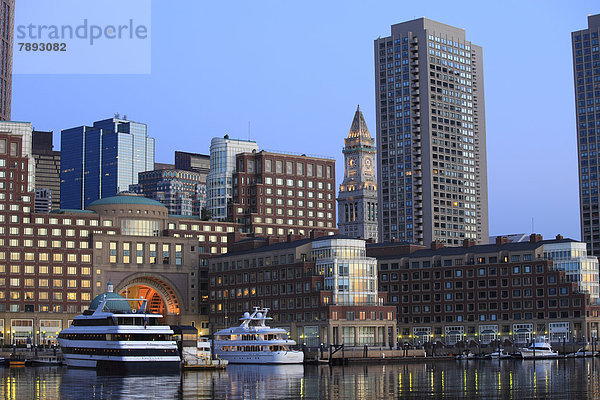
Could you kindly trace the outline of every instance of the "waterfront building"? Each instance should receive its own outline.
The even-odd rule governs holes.
[[[203,183],[206,183],[206,178],[210,170],[210,156],[202,154],[185,152],[179,151],[175,151],[175,169],[185,170],[189,171],[193,171],[201,174],[201,179]]]
[[[338,224],[340,233],[345,235],[377,240],[377,186],[375,174],[375,153],[374,140],[370,135],[360,107],[357,107],[348,136],[344,139],[345,145],[343,150],[344,158],[344,179],[339,189],[338,204]]]
[[[202,174],[191,171],[167,169],[159,169],[159,170],[139,172],[138,184],[130,185],[130,191],[161,202],[168,210],[168,214],[188,216],[200,216],[206,204],[206,184],[202,182]]]
[[[147,128],[146,124],[115,118],[94,122],[92,126],[81,126],[61,131],[61,152],[70,156],[63,158],[61,168],[61,208],[76,209],[84,209],[92,202],[101,198],[113,196],[119,192],[128,191],[130,185],[138,182],[138,173],[154,169],[154,139],[147,135]]]
[[[398,306],[398,334],[401,341],[418,343],[438,341],[451,345],[464,340],[473,340],[485,344],[498,340],[508,340],[518,343],[527,343],[537,335],[546,335],[553,341],[578,341],[598,337],[600,306],[568,276],[555,252],[559,249],[580,249],[576,241],[559,237],[545,241],[540,235],[532,234],[529,241],[514,243],[500,236],[495,244],[477,245],[473,240],[465,240],[462,247],[445,247],[441,242],[433,242],[430,248],[403,242],[372,244],[367,246],[367,255],[378,259],[379,291],[387,293],[389,303]],[[576,259],[582,253],[571,255]],[[557,257],[557,264],[553,262],[552,257]]]
[[[210,321],[216,329],[237,325],[238,318],[246,311],[255,306],[270,308],[273,319],[269,326],[286,328],[293,340],[311,346],[323,344],[344,344],[348,346],[378,345],[383,346],[395,346],[395,306],[383,306],[385,299],[377,289],[377,261],[365,255],[365,241],[341,236],[326,236],[300,239],[292,235],[280,242],[275,238],[242,237],[238,232],[229,236],[229,249],[227,254],[210,259],[209,279],[210,283]]]
[[[587,255],[586,243],[573,241],[559,241],[547,243],[543,245],[544,259],[552,260],[554,269],[565,271],[566,275],[567,281],[576,283],[579,290],[589,294],[591,302],[600,303],[599,274],[599,267],[598,258]]]
[[[485,114],[484,99],[482,48],[466,39],[465,30],[423,18],[391,25],[391,35],[374,41],[375,73],[379,223],[378,234],[380,242],[396,240],[425,244],[440,240],[450,246],[459,246],[465,238],[480,243],[488,243],[488,205]]]
[[[48,214],[34,213],[33,189],[29,183],[29,165],[35,165],[23,149],[23,139],[27,137],[28,131],[9,133],[0,129],[0,217],[7,225],[0,227],[0,342],[24,344],[29,339],[32,344],[55,341],[57,333],[88,306],[91,299],[103,292],[107,282],[112,280],[118,293],[127,297],[143,296],[148,299],[151,309],[164,315],[165,323],[195,325],[202,334],[208,334],[208,258],[227,251],[227,233],[235,231],[235,225],[224,222],[201,221],[196,217],[169,216],[167,208],[158,202],[131,193],[93,201],[86,210],[70,210],[60,209]]]
[[[14,21],[15,0],[2,0],[0,4],[0,25],[2,28],[0,31],[0,44],[1,48],[0,55],[0,120],[7,121],[11,119],[12,76],[13,58]]]
[[[597,121],[597,114],[600,109],[600,89],[593,78],[593,74],[598,76],[600,64],[599,54],[600,14],[588,16],[588,28],[572,32],[571,36],[572,42],[573,64],[576,110],[576,124],[578,147],[579,191],[580,205],[581,237],[586,244],[588,253],[593,256],[600,256],[600,221],[598,191],[598,186],[600,179],[598,167],[596,162],[597,142],[596,138],[600,136],[600,126]]]
[[[241,232],[254,233],[258,235],[273,235],[284,236],[290,234],[309,235],[311,231],[317,230],[333,234],[338,232],[335,226],[335,159],[261,151],[239,153],[236,157],[236,169],[232,175],[233,193],[228,215],[232,215],[232,220],[241,226]]]
[[[256,142],[237,139],[230,139],[228,134],[221,138],[214,138],[211,140],[210,153],[210,171],[207,177],[207,210],[213,220],[224,220],[233,218],[227,214],[228,208],[228,204],[232,198],[232,176],[236,169],[236,155],[245,152],[258,151],[258,145]]]
[[[60,207],[60,170],[61,152],[53,150],[53,132],[32,131],[32,151],[35,162],[35,212],[49,212]]]

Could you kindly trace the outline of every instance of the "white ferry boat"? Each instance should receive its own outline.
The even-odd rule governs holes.
[[[137,371],[142,372],[151,371],[170,372],[179,371],[181,362],[176,343],[172,339],[173,332],[170,327],[159,324],[160,314],[146,313],[147,299],[127,299],[111,291],[113,285],[109,284],[108,291],[96,297],[84,313],[74,318],[72,325],[60,332],[58,339],[66,364],[70,367],[94,368],[108,372]],[[139,303],[139,309],[132,309],[131,303]]]
[[[521,349],[521,354],[523,359],[540,358],[555,358],[559,357],[558,352],[553,350],[552,349],[550,343],[546,337],[542,337],[534,340],[533,344],[526,348]]]
[[[291,346],[296,345],[295,341],[287,339],[287,334],[284,329],[267,327],[265,321],[272,319],[267,316],[268,308],[255,307],[252,314],[246,312],[241,319],[242,323],[239,327],[224,329],[216,332],[214,341],[215,351],[218,357],[227,360],[232,364],[298,364],[304,361],[304,352],[291,350]]]

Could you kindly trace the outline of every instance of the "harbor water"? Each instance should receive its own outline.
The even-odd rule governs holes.
[[[508,399],[555,398],[600,399],[600,358],[539,360],[485,360],[424,362],[338,366],[334,367],[293,365],[281,366],[231,365],[224,371],[189,371],[173,375],[136,375],[118,376],[102,375],[90,370],[60,367],[18,368],[0,368],[0,392],[3,399],[257,399],[335,399],[436,398],[503,398]]]

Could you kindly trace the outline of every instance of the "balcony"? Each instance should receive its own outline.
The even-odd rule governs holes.
[[[419,66],[419,62],[418,59],[413,61],[410,64],[411,67],[417,67]]]
[[[411,94],[413,95],[411,96],[415,96],[417,97],[421,94],[420,93],[419,89],[415,89],[417,90],[413,90]]]

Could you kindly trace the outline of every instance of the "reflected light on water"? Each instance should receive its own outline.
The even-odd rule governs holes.
[[[0,368],[0,395],[5,399],[124,399],[145,398],[208,399],[332,399],[364,399],[444,397],[449,398],[514,398],[518,399],[563,397],[580,398],[600,398],[600,359],[567,359],[547,361],[438,361],[434,362],[378,365],[322,366],[257,366],[231,365],[224,371],[190,371],[176,376],[98,376],[95,371],[60,368]]]

